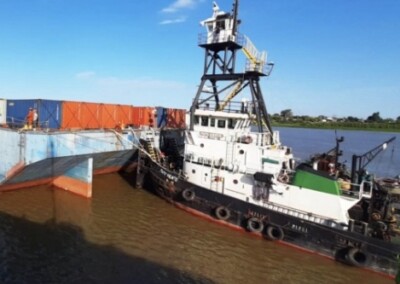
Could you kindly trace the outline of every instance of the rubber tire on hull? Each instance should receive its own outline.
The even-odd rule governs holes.
[[[191,189],[184,189],[182,192],[182,198],[187,201],[193,201],[195,198],[195,192]]]
[[[217,218],[217,219],[225,221],[229,219],[231,215],[230,210],[223,206],[220,206],[215,209],[215,215]]]
[[[369,258],[368,254],[364,252],[357,248],[353,247],[351,248],[349,248],[349,250],[346,256],[346,258],[351,265],[359,267],[363,267],[367,265],[369,260]]]
[[[281,240],[284,238],[284,233],[281,227],[276,225],[268,225],[266,231],[266,235],[269,240],[274,240],[272,241]]]
[[[264,225],[262,221],[256,217],[252,217],[247,220],[247,227],[250,232],[262,233],[261,232],[263,231],[264,227]]]

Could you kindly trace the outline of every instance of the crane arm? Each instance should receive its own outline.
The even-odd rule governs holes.
[[[395,136],[393,137],[374,148],[367,152],[362,155],[358,156],[360,160],[360,168],[365,168],[380,152],[386,149],[388,144],[392,142],[397,138]]]

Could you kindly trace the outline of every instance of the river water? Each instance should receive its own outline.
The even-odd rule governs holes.
[[[377,154],[375,158],[367,165],[366,169],[377,176],[382,177],[395,177],[400,175],[400,134],[396,133],[361,131],[313,129],[295,128],[288,128],[283,127],[275,129],[280,132],[280,136],[282,144],[292,147],[295,157],[299,160],[307,160],[312,154],[325,152],[335,147],[336,137],[344,137],[344,141],[340,144],[343,151],[343,156],[339,159],[343,162],[350,168],[353,154],[357,155],[361,155],[365,154],[395,136],[395,141],[387,144],[387,148]]]
[[[0,283],[308,283],[393,283],[393,280],[371,272],[347,266],[314,254],[306,253],[204,220],[174,207],[148,192],[133,188],[130,175],[111,174],[94,177],[93,198],[89,200],[46,186],[37,187],[0,194]],[[296,145],[304,145],[314,151],[319,151],[308,131],[304,129],[305,135],[301,136],[298,129],[281,129],[281,139],[289,144],[291,139],[297,139]],[[334,138],[330,133],[321,151],[331,148]],[[389,135],[379,133],[378,144]],[[293,150],[305,155],[307,149]]]

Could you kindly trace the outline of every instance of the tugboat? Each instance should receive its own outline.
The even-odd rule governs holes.
[[[184,134],[183,147],[179,147],[179,137],[172,137],[165,131],[151,129],[142,132],[137,175],[137,186],[146,188],[178,207],[220,223],[253,233],[272,241],[281,242],[326,256],[347,264],[372,270],[395,277],[397,269],[397,259],[400,253],[400,242],[396,242],[398,229],[391,196],[362,166],[354,167],[348,182],[350,186],[345,187],[337,175],[304,163],[296,166],[291,148],[281,144],[278,132],[272,130],[265,102],[260,87],[260,78],[269,76],[274,66],[267,61],[266,52],[259,52],[247,37],[238,32],[239,21],[238,16],[239,0],[234,0],[232,12],[223,12],[214,1],[212,17],[200,22],[207,30],[199,36],[199,46],[205,50],[204,70],[200,84],[188,114],[187,129]],[[246,59],[244,71],[236,72],[237,55],[242,50]]]

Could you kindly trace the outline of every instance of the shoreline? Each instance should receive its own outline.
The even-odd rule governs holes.
[[[400,133],[400,124],[392,125],[382,124],[376,125],[354,126],[347,126],[340,123],[334,124],[323,125],[319,123],[318,124],[300,123],[280,123],[272,122],[272,127],[278,127],[301,128],[321,129],[342,130],[362,131],[385,132]]]

